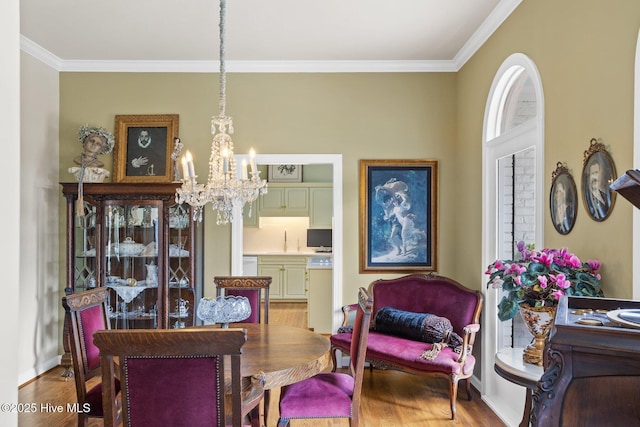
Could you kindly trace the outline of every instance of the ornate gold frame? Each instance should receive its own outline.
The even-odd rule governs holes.
[[[588,149],[584,151],[582,177],[581,184],[584,207],[589,217],[595,221],[601,222],[607,219],[613,210],[615,204],[616,192],[610,189],[610,185],[617,179],[616,171],[614,161],[606,149],[601,139],[592,138]],[[589,197],[592,192],[590,185],[590,167],[595,164],[599,164],[601,172],[600,179],[600,191],[604,194],[606,211],[594,205],[591,198]]]
[[[113,181],[127,183],[161,183],[172,182],[174,177],[174,163],[171,158],[174,142],[174,138],[178,138],[179,126],[179,114],[165,114],[163,115],[115,115],[115,140]],[[141,130],[146,128],[154,130],[157,142],[160,138],[160,149],[155,151],[155,155],[159,154],[162,158],[160,164],[164,166],[160,173],[156,171],[147,169],[145,174],[131,174],[131,167],[128,174],[128,151],[132,138],[130,131],[136,129]]]
[[[552,182],[549,195],[549,205],[550,217],[556,231],[563,235],[569,234],[575,225],[578,207],[578,196],[576,184],[571,174],[565,164],[558,162],[556,166],[556,170],[552,173]],[[559,201],[565,206],[562,209],[558,204],[556,198],[556,191],[562,191],[564,199]],[[562,213],[562,221],[558,222],[556,215]],[[562,190],[559,189],[562,185]]]
[[[438,199],[438,160],[360,160],[360,273],[388,273],[433,272],[437,271]]]

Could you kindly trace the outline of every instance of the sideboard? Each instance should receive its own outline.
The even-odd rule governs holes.
[[[607,318],[606,312],[618,309],[640,309],[640,301],[565,296],[561,298],[550,337],[545,349],[544,362],[545,371],[533,393],[531,426],[609,426],[638,425],[640,421],[640,406],[637,401],[640,394],[640,329],[623,327]],[[585,318],[602,320],[602,325],[592,325],[582,324]]]

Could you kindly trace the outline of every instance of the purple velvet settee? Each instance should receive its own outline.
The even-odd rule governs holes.
[[[449,381],[451,415],[454,420],[456,415],[456,401],[458,381],[465,380],[468,399],[471,400],[470,380],[476,363],[472,350],[476,334],[480,329],[479,320],[483,300],[481,292],[468,289],[452,279],[432,274],[426,275],[415,274],[387,280],[380,279],[371,283],[368,289],[374,300],[372,316],[371,329],[368,339],[366,358],[372,368],[393,369],[419,375],[446,377]],[[449,320],[454,333],[461,338],[462,344],[455,347],[438,343],[430,343],[398,334],[376,331],[376,316],[383,307],[389,307],[413,313],[428,313]],[[335,370],[337,350],[348,353],[351,342],[351,332],[340,332],[331,336],[332,354]],[[347,320],[348,306],[343,309]]]

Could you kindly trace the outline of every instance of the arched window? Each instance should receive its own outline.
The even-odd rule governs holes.
[[[524,54],[514,54],[505,60],[495,76],[486,105],[483,138],[483,262],[485,266],[498,259],[513,259],[517,256],[516,245],[520,240],[539,248],[543,246],[544,203],[544,100],[541,81],[536,65]],[[524,347],[532,340],[518,316],[513,321],[500,322],[497,317],[497,305],[501,297],[500,292],[490,288],[486,292],[486,300],[483,330],[483,394],[496,405],[496,411],[503,401],[506,418],[513,409],[513,399],[505,398],[513,391],[492,377],[494,354],[504,347]],[[483,283],[487,282],[487,276],[483,276]]]

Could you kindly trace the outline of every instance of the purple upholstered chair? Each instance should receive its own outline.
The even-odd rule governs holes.
[[[213,278],[216,285],[216,296],[221,296],[223,288],[226,295],[241,296],[247,297],[251,305],[252,313],[250,317],[242,322],[251,323],[268,323],[269,305],[269,291],[272,280],[270,276],[217,276]],[[261,313],[261,300],[264,299],[264,317]]]
[[[279,405],[280,415],[278,422],[278,427],[288,426],[291,419],[312,418],[349,418],[351,427],[357,427],[359,423],[360,396],[364,372],[365,357],[373,300],[364,288],[360,288],[358,296],[358,308],[356,313],[350,350],[350,374],[330,372],[324,372],[302,381],[282,388]]]
[[[240,296],[244,296],[249,300],[252,312],[250,317],[243,321],[246,323],[263,323],[268,324],[269,314],[269,292],[272,281],[272,277],[266,276],[214,276],[214,282],[216,285],[216,296],[221,296],[224,289],[225,295]],[[264,425],[267,425],[268,411],[270,403],[270,390],[265,390],[264,395]],[[264,314],[262,314],[261,305],[261,299],[264,299]],[[254,418],[260,414],[252,414]],[[259,413],[259,406],[257,409]]]
[[[100,351],[104,387],[103,404],[107,406],[114,395],[111,382],[116,368],[114,358],[118,359],[117,365],[122,383],[122,413],[125,427],[168,426],[226,426],[229,418],[233,427],[241,427],[243,418],[260,403],[263,393],[262,384],[253,378],[250,389],[242,391],[241,372],[241,348],[246,341],[246,331],[242,329],[192,329],[155,330],[121,330],[97,331],[93,338]],[[225,355],[231,356],[230,383],[225,378]],[[109,413],[105,413],[105,426],[117,426]],[[231,404],[230,413],[227,407],[229,400]],[[253,424],[259,425],[259,419]]]
[[[73,362],[77,399],[81,409],[88,403],[88,412],[78,411],[78,427],[86,426],[89,417],[103,418],[104,414],[102,400],[102,385],[101,381],[88,388],[86,382],[101,374],[99,351],[92,340],[93,333],[99,330],[111,329],[107,313],[108,289],[103,287],[87,291],[75,293],[62,298],[62,304],[65,310],[65,314],[69,332],[70,350]],[[119,382],[115,380],[114,385],[117,397],[114,401],[113,413],[119,416]]]

